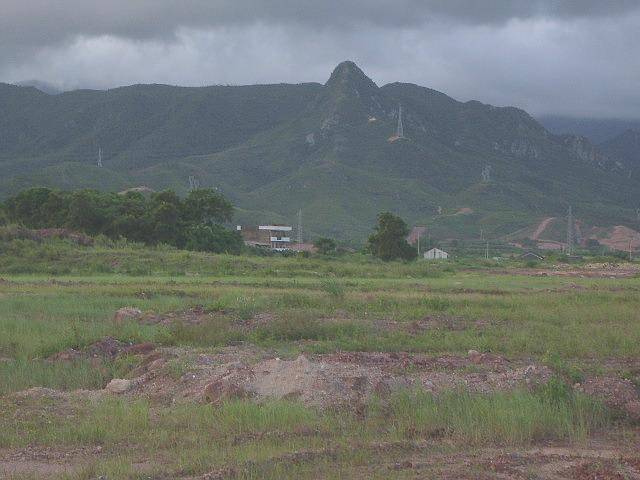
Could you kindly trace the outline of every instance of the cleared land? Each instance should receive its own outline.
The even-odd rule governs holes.
[[[81,248],[54,243],[14,247],[14,252],[0,260],[0,356],[0,477],[5,478],[152,478],[156,479],[273,478],[526,478],[605,479],[640,478],[640,282],[636,265],[546,266],[542,269],[493,266],[379,264],[356,256],[336,260],[234,257],[124,248]]]

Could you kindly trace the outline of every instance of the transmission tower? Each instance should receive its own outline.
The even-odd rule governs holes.
[[[482,181],[485,183],[489,183],[491,180],[491,165],[486,165],[483,169],[481,173]]]
[[[297,235],[298,251],[302,251],[302,245],[303,241],[302,236],[302,212],[301,208],[298,212],[298,222]]]
[[[402,116],[402,106],[403,105],[399,104],[398,111],[398,122],[396,136],[399,138],[404,138],[404,132]]]
[[[98,149],[98,153],[97,166],[101,168],[102,166],[103,168],[102,157],[102,149],[100,146]]]
[[[571,256],[573,252],[574,236],[574,224],[572,211],[572,207],[570,205],[568,209],[567,220],[567,235],[566,239],[567,249],[567,254]]]
[[[200,185],[198,180],[195,176],[191,175],[190,177],[189,175],[189,190],[191,191],[196,190],[200,188]]]

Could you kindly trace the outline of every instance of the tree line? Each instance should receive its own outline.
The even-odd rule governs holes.
[[[223,223],[231,221],[233,214],[233,205],[223,196],[210,189],[192,190],[184,199],[171,190],[148,194],[132,191],[121,194],[91,190],[64,191],[39,187],[25,190],[6,200],[2,208],[7,221],[21,224],[31,229],[52,228],[66,228],[92,235],[103,235],[114,239],[121,238],[150,245],[165,244],[188,250],[234,253],[239,253],[244,245],[240,233],[225,228]]]
[[[233,206],[224,196],[210,189],[195,189],[183,198],[170,190],[146,194],[134,191],[115,193],[87,189],[67,191],[38,187],[25,190],[6,200],[2,206],[2,212],[6,221],[19,224],[32,229],[55,228],[66,228],[92,236],[103,235],[113,239],[121,238],[150,245],[167,244],[181,249],[239,254],[244,245],[241,235],[237,231],[226,228],[223,224],[231,221],[233,214]],[[406,242],[409,226],[399,217],[386,212],[378,215],[375,231],[368,239],[365,251],[383,260],[413,260],[416,256],[415,249]],[[337,245],[334,239],[318,238],[314,243],[319,254],[326,255],[336,253]]]

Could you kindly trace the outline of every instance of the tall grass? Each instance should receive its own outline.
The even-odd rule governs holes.
[[[553,380],[537,393],[521,391],[488,395],[475,395],[464,392],[453,392],[436,397],[423,391],[407,392],[397,395],[389,407],[392,431],[402,438],[444,436],[465,445],[524,445],[543,440],[556,440],[583,441],[596,429],[603,427],[610,420],[606,409],[599,403],[585,396],[575,394],[557,380]]]
[[[347,470],[358,462],[368,463],[385,454],[378,449],[369,450],[368,443],[431,440],[435,437],[461,447],[476,446],[525,446],[540,440],[583,441],[594,430],[608,425],[609,413],[600,405],[557,384],[537,392],[520,391],[485,395],[476,395],[453,392],[437,396],[418,390],[398,393],[388,404],[372,401],[364,419],[345,412],[329,411],[323,413],[295,402],[275,401],[259,404],[249,401],[231,401],[220,406],[189,404],[153,407],[145,400],[129,401],[117,397],[78,406],[72,416],[68,410],[19,423],[12,414],[0,419],[4,427],[0,436],[1,446],[37,445],[63,447],[98,445],[108,452],[126,452],[134,440],[138,455],[150,454],[165,460],[164,471],[182,475],[196,475],[224,466],[232,468],[245,479],[261,470],[265,478],[294,478],[293,473],[312,475],[315,468],[325,469],[327,459],[320,455],[293,464],[282,455],[295,450],[335,451],[332,458]],[[103,475],[116,465],[111,464],[95,464],[90,471]],[[116,466],[127,472],[123,463]]]

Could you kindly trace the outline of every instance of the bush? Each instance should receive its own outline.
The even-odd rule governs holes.
[[[337,247],[337,243],[331,238],[322,237],[317,239],[314,243],[314,245],[318,252],[323,255],[327,255],[336,251]]]

